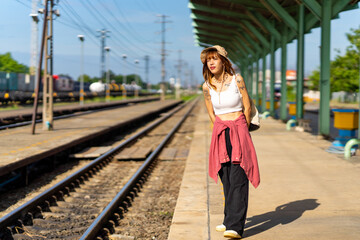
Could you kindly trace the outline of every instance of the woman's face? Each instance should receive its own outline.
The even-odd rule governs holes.
[[[209,70],[210,70],[212,74],[217,75],[222,73],[223,71],[223,64],[220,58],[217,54],[216,52],[211,52],[213,53],[209,53],[207,57],[207,66]]]

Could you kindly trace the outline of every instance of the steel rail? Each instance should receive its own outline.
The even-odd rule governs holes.
[[[34,198],[11,212],[0,219],[0,239],[2,233],[9,227],[13,227],[20,222],[17,220],[26,219],[28,213],[34,213],[38,212],[39,207],[52,201],[51,197],[58,195],[59,191],[67,192],[66,187],[73,187],[79,184],[81,181],[80,179],[85,176],[91,171],[95,172],[99,169],[99,165],[107,161],[109,157],[110,157],[118,151],[130,144],[160,124],[187,105],[187,103],[184,103],[162,117],[155,122],[141,131],[135,134],[114,148],[94,160],[90,163],[69,176]]]
[[[79,116],[96,112],[100,111],[109,110],[120,107],[123,107],[129,104],[143,103],[144,102],[159,100],[159,98],[147,98],[149,99],[144,99],[126,100],[128,101],[106,104],[92,105],[88,106],[84,106],[72,109],[70,109],[76,113],[66,114],[59,116],[54,117],[54,120],[56,120],[73,117],[75,116]],[[2,130],[24,126],[32,124],[32,121],[24,121],[22,122],[21,122],[5,125],[0,126],[0,130]],[[39,119],[34,122],[38,123],[41,123],[43,119]],[[67,111],[66,110],[66,109],[62,110],[55,110],[55,112]],[[81,113],[77,113],[79,112],[83,112]]]
[[[95,219],[93,223],[82,236],[80,240],[96,239],[99,234],[98,234],[103,227],[108,221],[112,216],[119,206],[125,199],[148,168],[154,161],[156,157],[160,152],[165,145],[170,139],[192,111],[199,99],[196,99],[190,108],[187,112],[164,139],[139,168],[125,185],[115,197],[108,205],[99,216]]]

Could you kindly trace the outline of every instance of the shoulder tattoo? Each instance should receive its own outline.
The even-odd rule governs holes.
[[[203,93],[204,91],[204,97],[207,99],[211,99],[211,97],[209,91],[210,90],[204,89]]]
[[[244,82],[239,79],[237,81],[240,86],[239,85],[239,89],[244,90],[245,89]]]

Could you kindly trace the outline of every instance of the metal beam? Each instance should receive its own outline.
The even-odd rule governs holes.
[[[190,16],[190,18],[195,19],[199,19],[205,21],[210,22],[210,23],[215,21],[215,19],[211,17],[205,16],[201,14],[197,13],[191,13]],[[222,24],[229,26],[237,27],[239,26],[237,22],[226,20],[216,19],[216,22]]]
[[[240,31],[242,32],[238,32],[235,34],[243,35],[247,41],[252,43],[252,45],[255,49],[257,52],[261,52],[263,49],[260,45],[249,36],[245,31]]]
[[[222,31],[226,33],[233,33],[238,30],[236,29],[238,28],[234,28],[228,29],[230,28],[221,27],[216,25],[212,25],[203,23],[199,23],[199,22],[194,21],[193,20],[192,25],[194,28],[213,29]]]
[[[274,16],[278,17],[287,25],[294,31],[297,33],[298,31],[297,23],[287,11],[275,0],[260,0],[260,1],[270,12],[275,13]]]
[[[216,23],[224,24],[231,27],[235,27],[239,29],[240,29],[240,26],[242,27],[241,30],[246,30],[253,34],[257,39],[260,42],[265,46],[262,46],[268,49],[269,48],[269,44],[266,39],[267,38],[264,38],[260,32],[247,21],[244,22],[246,22],[248,26],[246,26],[243,24],[238,24],[231,21],[223,20],[216,20]],[[211,27],[214,22],[214,19],[211,18],[197,13],[197,14],[192,13],[190,16],[193,20],[199,20],[208,22],[209,27],[210,25]],[[251,42],[254,42],[256,40],[251,40]],[[253,46],[255,47],[259,47],[258,43],[257,46]],[[248,39],[247,39],[248,41],[250,40]]]
[[[189,2],[188,4],[188,8],[201,11],[208,12],[214,14],[221,15],[229,17],[232,17],[246,19],[250,19],[248,15],[244,14],[234,11],[226,10],[216,7],[210,7],[206,6],[196,3]]]
[[[246,13],[252,21],[260,27],[263,31],[264,32],[267,34],[269,34],[269,33],[268,29],[264,26],[262,21],[253,14],[254,13],[248,10],[246,10]]]
[[[241,36],[236,36],[234,37],[236,41],[240,43],[246,50],[250,55],[254,56],[255,54],[255,53],[252,48],[248,46],[245,42],[246,40]]]
[[[224,42],[229,41],[229,39],[224,37],[224,38],[215,34],[211,35],[203,32],[204,33],[198,33],[197,36],[202,37],[202,36],[208,38],[214,39],[218,39],[219,41]],[[221,43],[218,44],[221,45]]]
[[[223,0],[226,2],[234,3],[239,4],[243,6],[246,5],[248,7],[257,8],[261,9],[266,10],[262,4],[257,1],[247,0]]]
[[[319,20],[321,19],[321,7],[319,3],[317,1],[313,0],[302,0],[302,2],[305,6],[307,8],[313,13],[315,17]]]
[[[261,21],[261,22],[269,31],[269,32],[275,36],[277,40],[279,40],[281,39],[281,35],[273,25],[261,14],[257,12],[253,12],[254,16]]]
[[[331,9],[331,18],[335,17],[338,13],[345,9],[352,0],[337,0],[333,5]],[[330,1],[333,2],[333,0]],[[324,6],[324,3],[323,4]],[[357,4],[356,5],[357,7]]]
[[[232,30],[215,26],[213,26],[206,24],[195,24],[193,21],[193,25],[196,30],[198,31],[194,33],[198,33],[205,30],[206,31],[214,33],[215,32],[219,32],[219,35],[222,31],[223,32],[222,34],[227,36],[232,37],[238,40],[241,39],[244,44],[247,48],[252,48],[250,54],[252,55],[256,55],[254,51],[261,51],[261,47],[252,39],[245,33],[240,33],[239,30]]]
[[[247,21],[242,22],[244,23],[240,23],[244,28],[248,28],[259,40],[265,48],[269,49],[270,47],[270,45],[267,39],[249,22]]]
[[[195,36],[196,39],[198,39],[203,42],[209,43],[212,45],[232,46],[236,46],[238,49],[241,48],[236,41],[232,41],[228,38],[226,39],[222,39],[217,36],[209,36],[205,34],[201,34],[200,36]],[[243,54],[242,58],[247,57],[243,52],[245,50],[239,52]],[[237,52],[233,52],[236,53],[237,55]]]
[[[220,40],[221,43],[218,44],[220,45],[225,41],[229,41],[233,43],[237,48],[241,48],[243,52],[246,52],[246,56],[247,55],[252,53],[250,49],[243,44],[240,39],[226,37],[224,38],[220,35],[211,31],[212,30],[205,31],[207,30],[200,31],[193,29],[194,32],[199,36],[205,36],[213,39],[217,39]]]

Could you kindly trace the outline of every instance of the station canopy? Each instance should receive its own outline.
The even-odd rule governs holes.
[[[304,28],[304,33],[310,33],[312,28],[320,27],[321,23],[322,9],[322,5],[323,1],[331,1],[331,19],[337,18],[340,12],[358,8],[358,4],[359,0],[190,0],[188,6],[191,10],[191,17],[193,21],[193,31],[195,35],[195,43],[200,46],[205,47],[218,44],[224,46],[229,54],[229,58],[237,65],[241,65],[242,60],[246,59],[249,63],[257,60],[265,53],[269,53],[271,38],[275,37],[275,50],[281,46],[281,40],[284,36],[287,43],[297,38],[299,31],[299,6],[303,3],[305,7]]]

